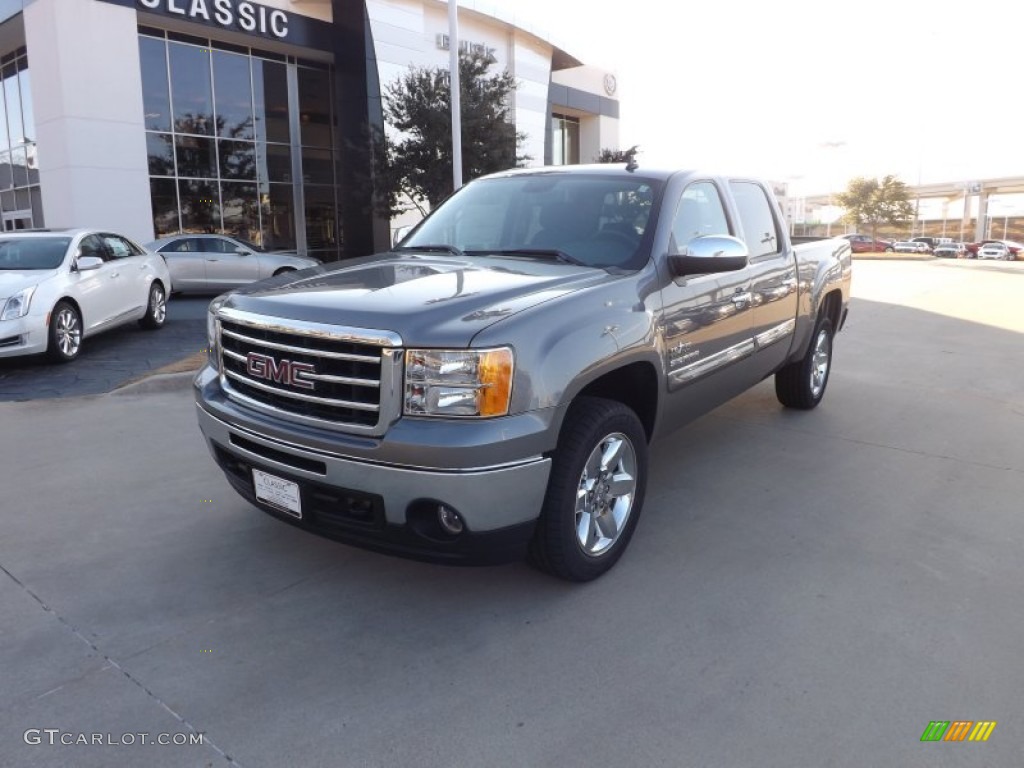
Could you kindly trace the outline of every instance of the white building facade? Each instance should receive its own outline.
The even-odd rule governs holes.
[[[109,228],[143,241],[178,232],[226,232],[270,248],[293,248],[329,260],[373,252],[388,245],[390,224],[374,211],[372,135],[384,124],[382,90],[413,66],[449,66],[447,3],[436,0],[78,0],[3,0],[0,4],[0,210],[3,229],[86,226]],[[603,148],[618,149],[618,93],[614,74],[586,66],[510,14],[484,10],[468,0],[459,6],[460,42],[492,53],[495,71],[508,70],[519,83],[513,103],[516,128],[527,136],[521,149],[532,165],[593,162]]]

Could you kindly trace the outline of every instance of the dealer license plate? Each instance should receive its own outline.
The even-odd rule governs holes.
[[[298,519],[302,519],[300,490],[297,483],[258,470],[253,468],[253,476],[256,498],[261,501],[277,508]]]

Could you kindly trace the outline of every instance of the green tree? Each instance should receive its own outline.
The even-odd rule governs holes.
[[[635,160],[635,156],[638,150],[638,146],[634,146],[627,150],[615,150],[608,148],[602,148],[596,162],[602,164],[607,164],[628,163]]]
[[[434,207],[453,191],[450,90],[448,69],[441,67],[411,67],[408,72],[385,88],[384,113],[389,124],[401,134],[397,139],[377,136],[385,151],[378,153],[376,171],[381,212],[389,217],[414,207],[425,213],[421,200]],[[495,61],[493,56],[475,51],[460,56],[460,80],[463,175],[467,180],[524,164],[531,157],[518,153],[526,135],[515,130],[510,99],[517,87],[516,79],[506,71],[491,75],[488,70]]]
[[[909,191],[906,184],[892,175],[887,175],[880,180],[872,178],[856,177],[849,182],[846,190],[835,197],[837,204],[845,209],[844,220],[858,228],[865,226],[870,227],[872,238],[876,238],[877,230],[879,225],[894,226],[904,224],[913,218],[913,207],[909,199]]]

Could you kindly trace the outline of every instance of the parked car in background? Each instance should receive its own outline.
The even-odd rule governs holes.
[[[952,242],[952,238],[948,238],[925,236],[918,236],[910,239],[910,242],[916,242],[925,243],[928,247],[928,251],[933,251],[939,245],[945,243]]]
[[[991,259],[1012,261],[1016,258],[1004,242],[996,241],[984,243],[984,245],[978,250],[977,259]]]
[[[894,247],[894,251],[900,253],[931,253],[928,244],[924,242],[914,241],[903,241],[895,243]]]
[[[121,235],[97,230],[54,230],[0,234],[0,358],[44,352],[55,362],[69,362],[80,354],[83,338],[137,320],[146,329],[160,329],[166,320],[166,300],[171,287],[171,278],[163,259]]]
[[[947,243],[941,243],[935,247],[933,252],[936,257],[947,258],[967,258],[968,252],[964,243],[960,242],[951,242]]]
[[[218,293],[279,274],[319,265],[319,261],[287,251],[269,252],[250,242],[230,236],[220,235],[185,234],[159,239],[146,246],[161,254],[168,264],[174,292],[211,292]]]
[[[984,240],[977,243],[972,243],[965,245],[969,253],[968,258],[972,258],[977,257],[981,248],[988,244],[997,243],[1002,243],[1006,245],[1007,249],[1014,259],[1020,258],[1021,252],[1024,251],[1024,245],[1018,242],[1006,240]]]
[[[867,235],[859,234],[849,234],[841,236],[850,242],[852,253],[888,252],[892,252],[894,249],[891,241],[875,239]]]

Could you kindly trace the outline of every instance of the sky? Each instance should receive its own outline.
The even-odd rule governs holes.
[[[966,2],[903,0],[706,0],[702,2],[592,0],[490,0],[547,33],[550,39],[584,62],[616,72],[620,97],[620,142],[623,148],[639,143],[642,163],[746,173],[788,183],[800,195],[842,190],[851,177],[893,174],[910,184],[1024,175],[1024,4],[1013,0],[970,0]]]

